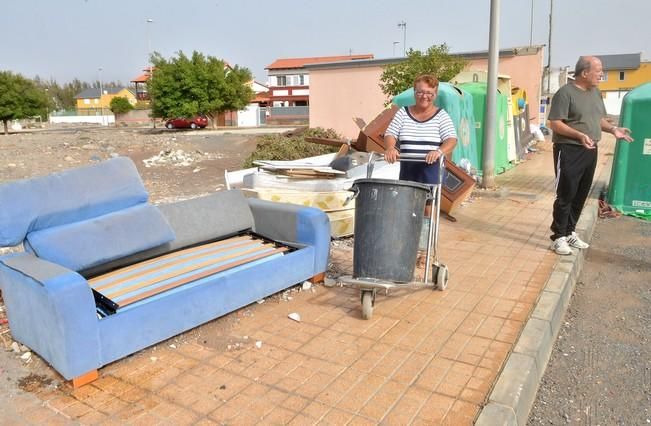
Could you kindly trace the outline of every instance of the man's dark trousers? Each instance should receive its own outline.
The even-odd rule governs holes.
[[[596,149],[588,149],[580,145],[554,143],[553,148],[553,154],[556,179],[556,199],[553,206],[552,240],[565,236],[569,236],[574,230],[590,191],[598,157]]]

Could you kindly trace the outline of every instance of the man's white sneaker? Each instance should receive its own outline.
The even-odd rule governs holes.
[[[569,255],[573,254],[569,244],[568,245],[567,237],[560,237],[552,242],[551,248],[556,254],[563,255]]]
[[[580,239],[576,232],[572,232],[572,234],[571,235],[567,237],[567,243],[572,247],[579,249],[585,249],[589,248],[589,244],[585,242]]]

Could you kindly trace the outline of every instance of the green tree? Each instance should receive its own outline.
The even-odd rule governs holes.
[[[407,53],[407,59],[402,62],[386,66],[382,72],[380,86],[383,92],[389,97],[396,96],[413,85],[413,81],[420,75],[425,74],[433,74],[441,81],[449,81],[466,67],[466,61],[460,57],[448,54],[449,50],[446,44],[430,46],[424,53],[418,50],[410,49]]]
[[[247,68],[226,66],[225,62],[214,57],[204,55],[194,51],[191,57],[186,56],[183,52],[179,52],[177,56],[167,60],[157,53],[152,54],[152,61],[154,68],[153,78],[148,81],[148,89],[151,99],[152,116],[163,118],[182,117],[189,118],[201,114],[211,117],[214,127],[219,113],[231,110],[242,110],[250,101],[255,94],[247,83],[253,79],[251,73]]]
[[[128,112],[134,109],[134,107],[129,101],[126,97],[114,97],[110,103],[110,110],[115,114],[123,114]]]
[[[3,123],[4,129],[4,133],[8,135],[8,122],[11,120],[31,117],[43,114],[48,106],[48,97],[43,89],[39,87],[31,80],[24,77],[19,74],[15,74],[9,71],[0,71],[0,119]]]

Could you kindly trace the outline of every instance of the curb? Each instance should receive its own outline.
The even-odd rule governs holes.
[[[511,426],[522,426],[527,424],[529,413],[535,400],[539,384],[543,376],[550,357],[577,280],[582,270],[585,256],[583,251],[578,250],[571,256],[560,256],[533,310],[503,368],[498,377],[486,403],[476,420],[475,425],[480,426],[506,425]],[[610,164],[606,164],[595,183],[577,226],[577,230],[590,243],[598,217],[598,196],[607,185],[607,180],[601,179],[610,175]]]

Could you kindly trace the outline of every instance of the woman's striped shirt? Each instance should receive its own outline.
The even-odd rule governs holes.
[[[424,159],[428,152],[434,150],[439,150],[443,142],[448,139],[457,137],[454,125],[450,117],[444,109],[438,109],[431,118],[421,121],[414,118],[409,111],[407,106],[398,110],[386,131],[384,135],[391,135],[395,137],[397,141],[396,147],[400,152],[400,157],[405,158]]]

